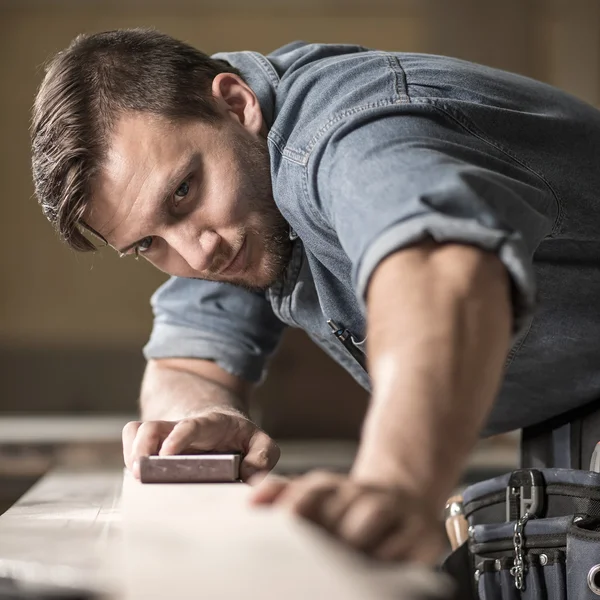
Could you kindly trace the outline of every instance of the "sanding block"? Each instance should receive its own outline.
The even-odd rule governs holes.
[[[200,483],[235,482],[240,480],[239,470],[241,457],[239,453],[218,454],[214,453],[201,454],[162,456],[148,456],[140,458],[140,479],[142,483]]]

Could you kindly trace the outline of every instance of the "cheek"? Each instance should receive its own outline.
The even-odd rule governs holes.
[[[199,217],[207,218],[214,223],[215,228],[222,228],[232,224],[242,224],[247,217],[249,189],[244,183],[237,165],[227,169],[214,172],[207,189],[208,192],[201,203]]]
[[[172,276],[185,277],[194,277],[198,275],[179,254],[171,250],[166,253],[159,256],[151,257],[143,257],[156,268],[165,273]]]

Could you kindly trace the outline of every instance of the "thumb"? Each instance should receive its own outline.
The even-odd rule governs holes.
[[[242,461],[240,469],[240,476],[243,481],[247,481],[254,475],[263,471],[269,471],[273,469],[280,457],[280,450],[276,443],[265,433],[261,430],[257,430],[252,436],[248,445],[248,449]]]

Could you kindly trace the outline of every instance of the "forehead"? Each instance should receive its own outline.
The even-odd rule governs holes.
[[[128,179],[136,173],[147,168],[156,168],[166,159],[175,155],[182,150],[189,141],[189,136],[185,136],[184,126],[151,114],[143,113],[130,113],[122,116],[117,120],[109,136],[105,156],[100,169],[101,179],[118,182],[124,179]]]
[[[139,113],[122,115],[115,125],[109,137],[107,151],[94,182],[91,200],[83,220],[107,239],[133,211],[138,219],[143,218],[148,211],[157,194],[161,193],[164,183],[183,156],[187,154],[194,144],[200,143],[199,132],[193,136],[186,125],[174,123],[154,115]]]

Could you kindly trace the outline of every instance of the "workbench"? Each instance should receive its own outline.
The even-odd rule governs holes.
[[[122,469],[52,469],[0,518],[0,576],[31,582],[91,590],[110,600],[188,599],[223,600],[256,599],[267,600],[406,600],[447,597],[447,581],[431,571],[411,565],[379,565],[349,550],[313,526],[277,509],[252,507],[246,502],[250,489],[244,484],[141,484]]]

